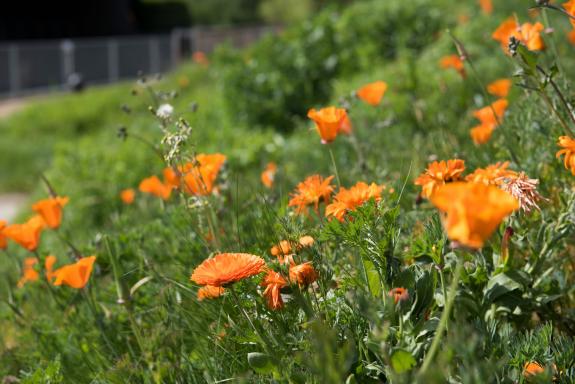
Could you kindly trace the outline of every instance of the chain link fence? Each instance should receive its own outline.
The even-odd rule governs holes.
[[[137,77],[139,73],[150,74],[166,72],[191,56],[194,51],[210,52],[219,44],[227,42],[236,47],[243,47],[255,41],[267,33],[274,33],[278,31],[278,27],[250,27],[219,28],[209,27],[197,27],[186,29],[175,29],[171,34],[81,39],[73,39],[27,42],[0,43],[0,97],[4,98],[49,91],[66,89],[75,84],[104,84]]]

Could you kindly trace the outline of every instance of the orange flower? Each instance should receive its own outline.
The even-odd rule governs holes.
[[[261,180],[264,185],[268,188],[270,188],[273,186],[274,178],[277,170],[277,166],[274,162],[269,162],[264,170],[261,174]]]
[[[566,169],[570,169],[572,174],[575,175],[575,140],[567,136],[560,136],[557,145],[563,148],[556,153],[556,158],[560,158],[563,154],[565,156],[564,161],[564,165]]]
[[[148,193],[161,198],[164,200],[168,200],[171,194],[172,188],[168,185],[162,183],[158,177],[154,175],[143,180],[140,182],[139,189],[141,192]]]
[[[575,28],[571,30],[570,30],[567,35],[568,41],[573,45],[575,45]]]
[[[310,262],[307,262],[297,265],[294,264],[290,266],[289,271],[289,280],[294,283],[298,284],[301,289],[308,286],[317,280],[318,275]]]
[[[196,195],[208,195],[213,192],[216,179],[223,165],[227,159],[225,155],[218,153],[213,154],[198,154],[195,159],[195,163],[187,163],[181,170],[184,180],[186,192]]]
[[[303,248],[305,248],[313,246],[314,242],[314,238],[311,236],[307,235],[302,237],[299,239],[299,246]]]
[[[68,197],[52,197],[47,199],[41,200],[35,203],[32,207],[33,210],[41,216],[48,227],[52,229],[56,229],[60,226],[62,218],[62,209],[69,201]]]
[[[56,275],[53,270],[53,267],[57,260],[55,256],[51,255],[50,255],[46,257],[45,262],[45,273],[46,279],[51,283],[52,279],[56,277]]]
[[[541,32],[545,29],[543,25],[539,22],[534,23],[536,24],[526,23],[522,24],[520,30],[521,35],[520,40],[529,50],[533,51],[537,51],[545,49],[545,44],[541,36]]]
[[[266,299],[267,304],[269,308],[273,310],[277,310],[283,308],[284,304],[280,292],[283,287],[287,286],[286,280],[278,273],[272,270],[269,270],[263,281],[261,285],[266,287],[263,293],[263,295]]]
[[[391,289],[388,293],[388,296],[392,297],[394,299],[394,303],[396,304],[401,301],[407,301],[409,298],[409,293],[406,289],[401,287]]]
[[[478,168],[472,173],[466,176],[465,180],[471,182],[477,183],[481,183],[487,185],[500,185],[504,178],[517,176],[517,172],[507,169],[509,165],[509,162],[498,162],[495,164],[489,165],[484,168]]]
[[[491,14],[493,10],[493,6],[491,0],[479,0],[480,6],[484,14]]]
[[[134,189],[128,188],[130,189],[125,189],[121,191],[120,196],[124,204],[129,205],[133,203],[135,199],[135,193]]]
[[[330,176],[324,179],[321,175],[313,175],[308,177],[302,182],[298,183],[295,192],[291,194],[292,198],[289,200],[288,207],[296,207],[296,213],[300,214],[303,213],[307,213],[307,206],[313,204],[316,212],[318,211],[319,203],[322,199],[325,203],[329,202],[331,194],[333,191],[333,187],[330,183],[334,176]]]
[[[454,54],[454,55],[445,56],[441,58],[440,63],[440,67],[444,69],[447,69],[452,68],[458,72],[463,78],[465,77],[465,73],[464,64],[460,57],[459,56]]]
[[[373,106],[377,106],[381,101],[388,87],[386,83],[382,81],[377,81],[365,85],[358,89],[356,93],[358,98],[362,100],[368,104]]]
[[[340,125],[340,129],[339,132],[346,135],[350,135],[352,133],[353,129],[353,127],[348,115],[346,114]]]
[[[327,217],[331,216],[335,217],[339,220],[342,221],[346,213],[350,211],[353,211],[358,207],[373,198],[377,201],[381,200],[381,191],[386,187],[373,183],[369,185],[363,182],[359,182],[355,185],[348,189],[342,187],[334,197],[334,202],[327,206],[325,214]]]
[[[3,230],[4,236],[14,241],[24,248],[32,252],[36,250],[39,244],[41,233],[46,224],[41,216],[36,215],[23,224],[13,224],[8,226]]]
[[[180,177],[175,170],[171,167],[166,167],[162,172],[164,180],[164,184],[171,187],[171,188],[176,189],[180,187],[181,179]]]
[[[226,285],[260,273],[265,265],[265,261],[261,257],[250,254],[242,253],[221,253],[211,258],[204,260],[193,272],[191,276],[191,280],[200,285],[209,285],[218,287]]]
[[[4,228],[6,228],[6,221],[2,220],[0,220],[0,249],[5,249],[7,246],[7,242],[6,237],[4,233]]]
[[[482,108],[473,112],[473,116],[481,122],[481,125],[496,127],[501,121],[504,115],[508,105],[508,101],[505,99],[498,99],[490,105]]]
[[[421,197],[429,198],[438,187],[445,184],[445,183],[459,180],[465,169],[465,164],[463,160],[457,159],[452,159],[445,161],[435,161],[429,164],[426,170],[415,180],[414,184],[422,187]]]
[[[292,252],[292,248],[290,242],[286,240],[283,240],[278,243],[280,244],[275,245],[270,249],[270,253],[278,258],[279,262],[283,264],[286,261],[284,257],[287,257],[288,261],[292,260],[292,257],[290,255]]]
[[[562,7],[566,10],[565,11],[571,15],[575,16],[575,0],[569,0],[569,1],[563,4],[562,3]],[[573,18],[569,17],[568,18],[573,27],[575,28],[575,21]]]
[[[515,17],[511,16],[504,21],[492,34],[492,38],[500,43],[501,46],[506,53],[508,52],[508,47],[510,38],[513,37],[520,39],[519,25],[518,24]]]
[[[335,140],[336,136],[340,133],[342,124],[347,114],[345,109],[341,108],[337,108],[332,106],[332,107],[323,108],[318,111],[312,108],[308,112],[307,116],[315,122],[316,128],[321,138],[321,142],[324,144],[330,143]]]
[[[508,193],[494,186],[477,183],[455,182],[442,186],[431,196],[430,200],[438,209],[446,214],[443,221],[448,236],[451,240],[472,248],[481,248],[486,240],[490,237],[504,218],[520,207],[518,201]]]
[[[507,96],[512,85],[512,81],[509,79],[499,79],[487,85],[487,91],[491,94],[498,97],[503,98],[507,97]]]
[[[197,297],[199,301],[203,301],[205,299],[213,299],[218,297],[222,295],[225,291],[225,289],[221,287],[211,286],[212,285],[207,285],[202,287],[198,290]]]
[[[483,144],[489,141],[495,128],[491,125],[482,124],[475,127],[470,130],[470,135],[475,145],[479,145]]]
[[[201,51],[195,51],[192,55],[192,61],[197,64],[204,66],[208,66],[209,65],[209,61],[205,53]]]
[[[20,288],[24,286],[28,282],[32,282],[38,280],[39,274],[34,268],[37,263],[38,263],[38,259],[34,257],[25,258],[23,265],[23,274],[20,280],[18,281],[17,286]]]
[[[54,286],[66,285],[76,289],[80,289],[86,286],[93,270],[93,265],[96,259],[96,255],[82,258],[75,263],[64,266],[53,272],[53,276],[55,277]]]
[[[530,362],[526,362],[523,368],[523,375],[525,378],[529,378],[533,376],[535,376],[544,372],[544,367],[538,363],[534,361]]]

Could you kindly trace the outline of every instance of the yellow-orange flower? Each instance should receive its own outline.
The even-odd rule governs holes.
[[[492,38],[500,43],[503,50],[507,53],[510,38],[513,37],[520,39],[519,25],[515,17],[511,16],[504,21],[492,34]]]
[[[264,186],[270,189],[273,185],[274,180],[277,169],[277,165],[273,162],[269,162],[264,170],[261,174],[261,181]]]
[[[520,30],[520,40],[529,50],[533,51],[537,51],[545,49],[545,44],[541,36],[541,32],[543,32],[545,28],[540,22],[533,23],[525,23],[521,25]]]
[[[195,51],[192,55],[192,61],[197,64],[207,67],[209,65],[209,61],[206,54],[204,52],[200,51]]]
[[[341,127],[347,114],[346,110],[342,108],[337,108],[332,106],[330,107],[320,109],[319,111],[313,108],[309,110],[307,116],[314,121],[317,131],[319,134],[323,144],[331,143],[341,131]]]
[[[292,283],[297,283],[301,289],[308,286],[317,280],[318,275],[310,261],[298,265],[292,264],[289,269],[289,278]]]
[[[164,180],[164,184],[172,188],[172,189],[176,189],[180,187],[181,179],[179,174],[171,167],[167,167],[162,170],[162,172]]]
[[[141,192],[148,193],[161,198],[164,200],[168,200],[170,197],[172,191],[171,187],[161,182],[159,178],[155,175],[142,180],[139,186],[139,189]]]
[[[459,180],[465,169],[465,164],[463,160],[457,159],[451,159],[446,161],[435,161],[429,164],[426,170],[415,180],[414,184],[422,187],[421,197],[429,198],[438,187],[446,183]]]
[[[270,269],[262,282],[262,284],[265,288],[263,295],[265,297],[268,307],[273,310],[277,310],[283,308],[284,304],[282,297],[280,292],[283,287],[287,286],[286,280],[278,273]]]
[[[314,239],[312,236],[307,235],[301,237],[298,242],[300,247],[304,248],[313,246],[315,240]]]
[[[484,168],[478,168],[472,173],[466,176],[465,180],[471,182],[477,183],[481,183],[487,185],[500,185],[504,178],[509,177],[513,177],[517,176],[517,172],[507,169],[509,165],[509,162],[498,162],[490,165]]]
[[[488,15],[492,13],[493,9],[492,1],[490,0],[479,0],[479,3],[483,13]]]
[[[270,252],[273,256],[277,257],[280,263],[284,263],[284,258],[288,256],[292,253],[292,247],[289,241],[285,240],[281,240],[278,244],[273,246],[270,250]],[[288,260],[291,260],[291,257],[288,257]]]
[[[567,35],[568,41],[573,45],[575,45],[575,28],[571,30],[567,33]]]
[[[573,16],[575,16],[575,0],[570,0],[565,3],[562,4],[562,6],[565,10],[568,13]],[[573,27],[575,27],[575,20],[572,18],[570,17],[568,18]]]
[[[559,158],[564,155],[564,165],[566,169],[570,169],[572,174],[575,175],[575,140],[567,136],[560,136],[557,145],[563,148],[556,153],[556,158]]]
[[[186,192],[196,195],[208,195],[213,192],[216,179],[227,158],[224,154],[216,153],[214,154],[199,154],[196,156],[195,163],[187,163],[181,170],[183,176]]]
[[[52,229],[56,229],[60,226],[62,218],[62,209],[69,201],[68,197],[53,197],[41,200],[35,203],[32,207],[33,210],[41,216],[48,227]]]
[[[340,129],[339,132],[346,135],[350,135],[352,133],[353,129],[353,127],[348,115],[346,114],[340,125]]]
[[[209,285],[218,287],[226,285],[260,273],[265,265],[265,261],[260,257],[255,255],[244,253],[221,253],[211,258],[204,260],[193,272],[191,276],[191,280],[200,285]]]
[[[2,220],[0,220],[0,249],[5,249],[7,246],[7,242],[6,237],[4,233],[4,229],[6,228],[6,221]]]
[[[397,287],[392,289],[388,292],[388,295],[394,299],[394,303],[396,304],[401,301],[407,301],[409,298],[409,293],[406,288],[401,287]]]
[[[199,301],[202,301],[206,299],[213,299],[218,297],[222,295],[225,291],[226,290],[222,287],[213,286],[209,285],[207,285],[202,287],[198,290],[197,297]]]
[[[523,368],[523,376],[526,378],[530,378],[533,376],[540,374],[544,372],[544,367],[540,364],[534,361],[530,362],[526,362]]]
[[[362,100],[368,104],[373,106],[377,106],[381,101],[388,87],[386,83],[382,81],[377,81],[365,85],[358,89],[356,93],[358,98]]]
[[[123,203],[127,205],[129,205],[133,203],[135,199],[135,190],[131,188],[127,188],[129,189],[125,189],[120,192],[120,197]]]
[[[289,207],[296,207],[296,213],[300,214],[303,213],[307,213],[307,205],[313,205],[316,212],[318,211],[320,201],[329,202],[331,194],[333,191],[333,187],[330,183],[334,176],[330,176],[324,179],[321,175],[311,175],[297,185],[295,192],[291,194],[291,198],[288,204]]]
[[[379,185],[372,183],[369,185],[364,182],[359,182],[355,185],[348,189],[342,187],[334,197],[334,202],[327,206],[325,214],[328,217],[335,217],[339,220],[342,221],[346,213],[350,211],[353,211],[371,199],[375,199],[377,201],[381,200],[381,191],[385,188],[383,185]]]
[[[465,73],[464,64],[460,57],[458,55],[452,54],[454,55],[445,56],[441,58],[440,63],[440,67],[444,69],[447,69],[452,68],[458,72],[461,76],[461,77],[465,77]]]
[[[508,105],[508,101],[505,99],[498,99],[490,105],[482,108],[473,112],[473,116],[480,121],[482,125],[486,125],[495,127],[500,123],[504,115]]]
[[[487,91],[491,94],[500,98],[506,98],[512,85],[512,81],[509,79],[502,78],[504,79],[499,79],[491,83],[487,86]]]
[[[24,248],[30,251],[35,251],[39,244],[41,233],[45,226],[46,225],[43,218],[39,215],[35,215],[24,224],[13,224],[6,227],[3,231],[4,236],[14,241]]]
[[[17,286],[21,288],[28,282],[32,282],[39,279],[39,274],[34,268],[37,263],[38,263],[38,259],[34,257],[25,258],[23,265],[22,277],[18,280]]]
[[[66,285],[73,288],[78,289],[85,287],[88,282],[93,270],[93,265],[96,259],[96,256],[88,256],[90,257],[85,257],[72,264],[66,265],[53,272],[55,279],[54,284],[55,286]]]
[[[520,207],[518,201],[508,193],[494,186],[479,183],[459,182],[453,182],[440,187],[430,198],[431,202],[441,211],[445,213],[443,223],[448,236],[451,240],[472,248],[481,248],[486,240],[490,237],[504,218]]]
[[[479,145],[483,144],[489,141],[495,128],[494,126],[490,125],[481,124],[472,128],[470,131],[470,135],[475,145]]]
[[[46,279],[50,282],[57,276],[54,272],[53,267],[57,260],[56,256],[50,255],[46,257],[45,262],[45,273]]]

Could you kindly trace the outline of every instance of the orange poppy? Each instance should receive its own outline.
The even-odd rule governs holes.
[[[200,51],[195,51],[192,55],[192,61],[197,64],[204,66],[208,66],[209,65],[209,61],[206,54],[204,52]]]
[[[353,127],[348,115],[346,114],[340,125],[340,127],[339,132],[346,135],[350,135],[352,133],[353,129]]]
[[[499,79],[487,85],[487,91],[491,94],[498,97],[503,98],[507,97],[507,96],[512,85],[512,81],[509,79]]]
[[[381,101],[388,87],[386,83],[382,81],[377,81],[365,85],[358,89],[356,93],[358,98],[362,100],[368,104],[373,106],[377,106]]]
[[[492,13],[493,9],[492,1],[490,0],[479,0],[479,2],[481,9],[483,13],[488,15]]]
[[[540,22],[533,23],[525,23],[521,25],[520,30],[520,40],[529,50],[533,51],[537,51],[545,49],[545,44],[541,36],[541,32],[543,32],[545,28]]]
[[[66,265],[53,272],[53,276],[55,277],[54,285],[57,286],[66,285],[73,288],[78,289],[85,287],[88,282],[92,272],[94,263],[96,259],[96,256],[88,256],[90,257],[85,257],[72,264]]]
[[[394,303],[396,304],[401,301],[401,302],[406,301],[409,299],[409,294],[408,290],[402,287],[397,287],[392,289],[388,292],[388,296],[392,297],[394,299]]]
[[[557,145],[563,148],[556,153],[556,158],[559,158],[564,155],[564,165],[566,169],[570,169],[572,174],[575,175],[575,140],[567,136],[560,136]]]
[[[565,3],[562,4],[562,6],[565,10],[568,13],[573,16],[575,16],[575,0],[570,0]],[[574,19],[570,17],[568,18],[573,27],[575,27],[575,19]]]
[[[489,141],[495,128],[491,125],[482,124],[474,127],[470,129],[470,135],[475,145],[479,145],[483,144]]]
[[[265,287],[263,294],[266,300],[268,307],[273,310],[277,310],[283,308],[284,304],[282,297],[280,292],[283,287],[287,286],[286,280],[278,273],[272,270],[269,270],[263,281],[261,285]]]
[[[45,226],[46,225],[43,218],[39,215],[35,215],[24,224],[13,224],[8,226],[3,230],[4,236],[14,241],[24,248],[32,252],[36,250],[39,244],[41,233]]]
[[[265,265],[265,261],[260,257],[255,255],[243,253],[221,253],[211,258],[204,260],[193,272],[191,276],[191,280],[200,285],[209,285],[218,287],[226,285],[260,273]]]
[[[180,177],[175,170],[171,167],[166,167],[162,172],[164,180],[164,184],[168,185],[174,189],[176,189],[180,187],[181,178]]]
[[[57,260],[56,256],[50,255],[46,257],[45,262],[45,275],[48,282],[51,282],[53,278],[57,277],[56,276],[54,272],[53,267]]]
[[[298,284],[301,289],[308,286],[317,280],[318,275],[310,262],[307,262],[297,265],[294,264],[290,266],[289,271],[289,278],[291,282]]]
[[[6,237],[4,233],[4,228],[6,228],[6,221],[2,220],[0,220],[0,249],[5,249],[7,246],[7,242]]]
[[[264,186],[270,189],[273,185],[274,180],[277,169],[277,165],[273,162],[269,162],[264,170],[261,174],[261,181]]]
[[[575,28],[571,30],[567,33],[567,35],[568,41],[573,45],[575,45]]]
[[[186,192],[196,195],[208,195],[213,192],[216,179],[227,158],[224,154],[216,153],[214,154],[198,154],[195,159],[195,163],[187,163],[181,170],[183,176]]]
[[[430,198],[431,202],[441,211],[445,213],[443,223],[448,236],[451,240],[472,248],[480,248],[496,229],[504,218],[519,208],[519,203],[512,195],[494,186],[479,183],[459,182],[453,182],[440,187]]]
[[[461,76],[461,77],[465,77],[465,73],[464,64],[460,57],[458,55],[452,54],[454,55],[445,56],[441,58],[440,63],[440,67],[444,69],[447,69],[452,68],[458,72]]]
[[[323,200],[326,204],[329,202],[331,194],[333,191],[333,187],[330,183],[334,176],[330,176],[324,179],[321,175],[313,175],[308,177],[302,182],[298,183],[295,192],[291,194],[291,198],[288,204],[289,207],[296,207],[296,214],[307,213],[307,206],[313,204],[316,212],[318,212],[319,202]]]
[[[544,367],[540,364],[534,361],[530,362],[526,362],[523,368],[523,376],[526,378],[530,378],[530,377],[538,375],[544,372]]]
[[[293,260],[291,259],[293,258],[289,255],[292,253],[292,247],[289,241],[285,240],[281,240],[277,245],[275,245],[270,249],[270,253],[274,256],[278,258],[279,262],[283,264],[285,261],[286,263],[285,257],[287,257],[287,261]]]
[[[478,168],[472,173],[466,176],[465,180],[471,182],[478,183],[482,183],[486,185],[498,185],[502,182],[504,178],[516,176],[517,172],[507,169],[509,165],[509,162],[499,162],[489,165],[484,168]]]
[[[359,182],[355,185],[348,189],[342,187],[334,197],[334,202],[327,206],[325,214],[328,217],[332,216],[337,218],[338,220],[342,221],[346,213],[350,211],[354,211],[355,209],[371,199],[375,199],[377,201],[381,200],[381,193],[385,186],[373,183],[369,185],[363,182]]]
[[[504,21],[492,34],[492,38],[500,43],[502,49],[506,52],[508,52],[508,47],[510,38],[513,37],[520,39],[519,25],[515,17],[511,16]]]
[[[481,122],[481,125],[496,127],[501,121],[503,117],[508,106],[508,101],[505,99],[498,99],[490,105],[482,108],[478,110],[473,111],[473,116]]]
[[[323,108],[318,111],[312,108],[308,112],[307,117],[315,122],[316,129],[321,138],[321,142],[324,144],[330,143],[335,140],[338,134],[341,130],[341,126],[347,114],[346,110],[342,108],[338,108],[331,106],[332,107]]]
[[[315,240],[314,239],[312,236],[307,235],[302,237],[301,237],[298,242],[300,247],[305,248],[313,246]]]
[[[59,196],[41,200],[35,203],[32,207],[33,210],[41,216],[48,227],[52,229],[56,229],[60,226],[62,218],[62,208],[68,203],[69,199],[68,197],[57,197]]]
[[[446,161],[435,161],[429,164],[426,170],[415,180],[414,184],[422,187],[421,197],[429,198],[438,187],[446,183],[459,180],[465,169],[465,164],[463,160],[457,159],[451,159]]]
[[[31,282],[39,280],[39,274],[34,268],[37,263],[38,263],[38,259],[34,257],[29,257],[24,259],[22,276],[16,285],[20,288],[24,286],[27,282]]]
[[[125,189],[121,191],[120,196],[124,204],[129,205],[133,203],[135,199],[135,193],[134,189],[128,188],[130,189]]]
[[[161,198],[164,200],[169,200],[172,190],[172,188],[168,185],[162,183],[158,177],[154,175],[143,180],[140,182],[139,189],[141,192],[148,193]]]
[[[199,301],[202,301],[206,299],[213,299],[218,297],[222,295],[225,291],[225,289],[221,287],[211,286],[212,285],[207,285],[202,287],[198,290],[197,297]]]

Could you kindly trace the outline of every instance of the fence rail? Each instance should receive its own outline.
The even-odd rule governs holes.
[[[196,51],[211,52],[219,43],[228,42],[236,47],[242,47],[255,41],[265,34],[278,32],[278,28],[266,26],[228,28],[198,27],[174,30],[170,34],[156,35],[145,35],[99,38],[91,38],[2,43],[0,45],[0,97],[10,97],[39,92],[66,89],[73,83],[100,84],[111,83],[121,80],[135,78],[140,73],[152,74],[168,71]]]

